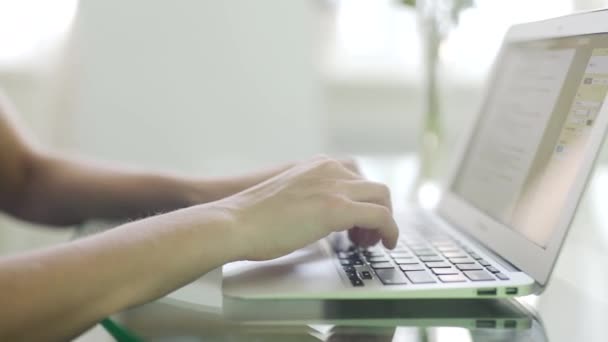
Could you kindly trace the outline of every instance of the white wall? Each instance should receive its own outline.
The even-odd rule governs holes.
[[[15,106],[19,114],[19,119],[39,141],[48,146],[58,146],[62,144],[67,133],[65,130],[64,113],[69,110],[72,99],[72,89],[69,81],[72,75],[69,64],[71,60],[69,39],[61,39],[46,50],[44,56],[38,56],[35,62],[24,63],[11,66],[3,65],[0,69],[0,91],[5,92]],[[42,225],[28,224],[12,218],[0,213],[0,254],[8,254],[27,249],[37,248],[69,239],[74,232],[70,229],[50,229]]]
[[[80,152],[109,159],[116,159],[167,168],[210,173],[233,172],[271,162],[303,158],[325,149],[325,129],[318,63],[319,53],[318,10],[313,2],[307,0],[225,1],[187,1],[106,0],[102,1],[81,1],[78,26],[79,56],[78,105],[72,120],[72,146]]]
[[[318,67],[319,49],[319,11],[314,2],[303,0],[292,1],[270,0],[261,2],[225,1],[103,1],[81,1],[74,32],[74,45],[60,46],[56,56],[39,56],[45,65],[0,71],[0,83],[16,104],[26,124],[43,143],[90,156],[161,168],[209,174],[236,173],[265,164],[307,157],[325,149],[325,119],[321,82]],[[0,252],[6,253],[48,245],[69,238],[71,230],[50,230],[25,224],[0,215]],[[49,57],[58,59],[48,64]]]

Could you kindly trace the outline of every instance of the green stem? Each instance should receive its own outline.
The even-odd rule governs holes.
[[[421,140],[420,167],[420,172],[418,178],[418,186],[435,176],[441,135],[438,78],[439,49],[441,38],[438,29],[437,19],[432,15],[422,19],[424,37],[425,65],[425,78],[426,82],[425,97],[425,111],[422,136]]]

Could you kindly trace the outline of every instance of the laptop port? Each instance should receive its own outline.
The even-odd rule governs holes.
[[[514,320],[505,320],[504,323],[504,328],[508,329],[512,329],[516,328],[517,324],[518,323]]]
[[[496,328],[496,321],[494,320],[477,320],[476,323],[476,328]]]
[[[518,289],[514,287],[507,287],[505,291],[505,294],[508,295],[516,295],[518,293]]]
[[[479,289],[477,290],[477,294],[480,296],[493,296],[497,295],[497,289],[495,288],[487,288],[485,289]]]

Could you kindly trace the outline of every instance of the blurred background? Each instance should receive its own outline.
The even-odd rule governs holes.
[[[177,2],[157,1],[0,0],[0,86],[10,97],[34,135],[45,144],[68,152],[100,159],[195,174],[220,175],[239,173],[274,163],[305,158],[320,152],[336,155],[394,156],[416,153],[423,111],[422,55],[415,10],[396,0],[315,0],[215,1],[185,0]],[[442,119],[448,156],[463,127],[476,112],[486,76],[506,29],[511,25],[608,5],[608,0],[477,0],[474,7],[465,10],[439,51]],[[7,252],[42,246],[69,238],[70,230],[44,230],[0,216],[0,250]]]

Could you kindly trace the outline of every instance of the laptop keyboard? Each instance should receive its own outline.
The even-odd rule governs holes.
[[[385,285],[427,284],[438,283],[452,283],[509,280],[507,276],[464,244],[447,234],[435,228],[430,221],[423,221],[412,224],[409,229],[402,229],[400,241],[394,250],[389,250],[376,246],[366,249],[350,246],[342,250],[336,250],[336,254],[344,271],[354,287],[366,286],[363,280],[368,280],[376,277]]]

